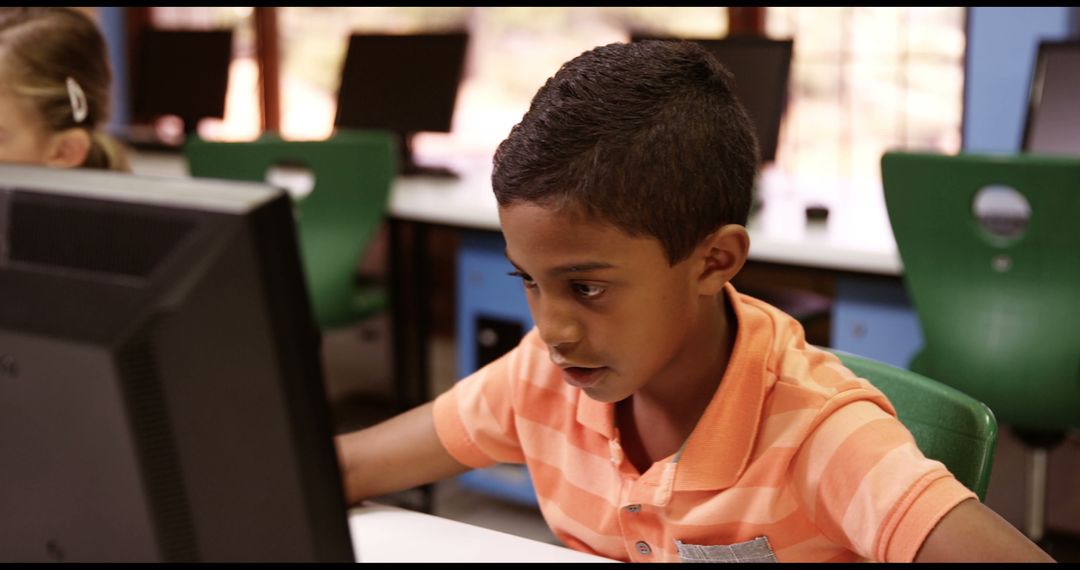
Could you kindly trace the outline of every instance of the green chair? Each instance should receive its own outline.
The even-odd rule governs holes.
[[[858,376],[867,380],[886,395],[895,408],[899,419],[912,434],[920,450],[925,456],[942,462],[958,480],[975,493],[981,502],[985,497],[997,438],[997,424],[993,412],[983,403],[957,390],[919,374],[866,358],[834,349],[828,349],[838,356],[842,363]]]
[[[380,131],[345,131],[323,141],[285,141],[274,135],[266,135],[254,142],[212,142],[194,138],[186,142],[184,150],[192,176],[242,180],[263,181],[272,167],[280,165],[303,165],[315,176],[312,192],[295,202],[300,248],[314,313],[320,328],[332,328],[363,320],[385,309],[388,305],[386,289],[377,283],[358,285],[357,271],[360,260],[384,219],[390,190],[396,171],[396,151],[392,134]]]
[[[1001,423],[1010,425],[1030,449],[1026,534],[1035,541],[1042,539],[1047,450],[1080,422],[1080,281],[1080,158],[1034,156],[954,155],[891,152],[884,155],[881,164],[887,210],[904,268],[904,280],[922,329],[925,344],[909,367],[987,403]],[[1011,218],[984,218],[975,214],[976,198],[981,189],[1011,187],[1026,199],[1030,212],[1026,222],[1012,218],[1012,232],[1000,231]]]

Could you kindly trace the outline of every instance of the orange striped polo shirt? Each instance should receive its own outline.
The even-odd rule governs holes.
[[[556,536],[570,548],[625,561],[731,560],[826,561],[911,561],[929,532],[947,511],[973,495],[939,462],[925,458],[883,394],[845,368],[835,356],[805,343],[801,325],[788,315],[727,285],[724,290],[733,306],[738,325],[733,352],[719,388],[681,450],[640,474],[622,453],[611,404],[596,402],[562,380],[535,328],[509,353],[464,379],[435,400],[434,417],[438,436],[450,454],[463,464],[479,468],[499,462],[527,464],[543,515]]]

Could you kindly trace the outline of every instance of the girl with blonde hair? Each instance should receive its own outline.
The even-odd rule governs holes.
[[[104,39],[94,20],[78,10],[52,7],[0,7],[0,162],[14,162],[59,167],[80,167],[130,171],[125,154],[121,144],[103,131],[110,109],[110,89],[112,77]]]

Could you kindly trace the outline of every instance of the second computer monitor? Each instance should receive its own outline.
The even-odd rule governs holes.
[[[793,41],[751,37],[710,38],[685,38],[700,44],[712,53],[734,76],[736,94],[754,124],[763,164],[775,160],[781,122],[786,107],[791,63],[793,52]],[[643,34],[634,34],[631,41],[649,40],[673,40],[682,38],[652,36]]]
[[[398,35],[380,34],[352,34],[349,39],[339,90],[335,128],[386,129],[397,133],[400,140],[402,174],[447,174],[446,169],[425,168],[416,164],[412,155],[412,136],[419,132],[450,132],[459,84],[463,73],[468,33],[442,33]]]
[[[1040,45],[1030,88],[1029,103],[1022,147],[1025,152],[1048,154],[1080,155],[1080,74],[1080,41],[1044,41]]]
[[[163,115],[177,115],[183,120],[185,132],[194,133],[200,119],[208,117],[224,118],[230,64],[232,60],[233,30],[172,30],[146,29],[141,33],[136,54],[138,61],[132,98],[133,115],[136,122],[149,123]]]

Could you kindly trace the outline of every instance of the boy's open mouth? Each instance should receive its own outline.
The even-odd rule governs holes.
[[[579,388],[587,388],[597,383],[600,379],[607,367],[584,368],[586,367],[566,367],[562,369],[563,379],[572,386]]]

